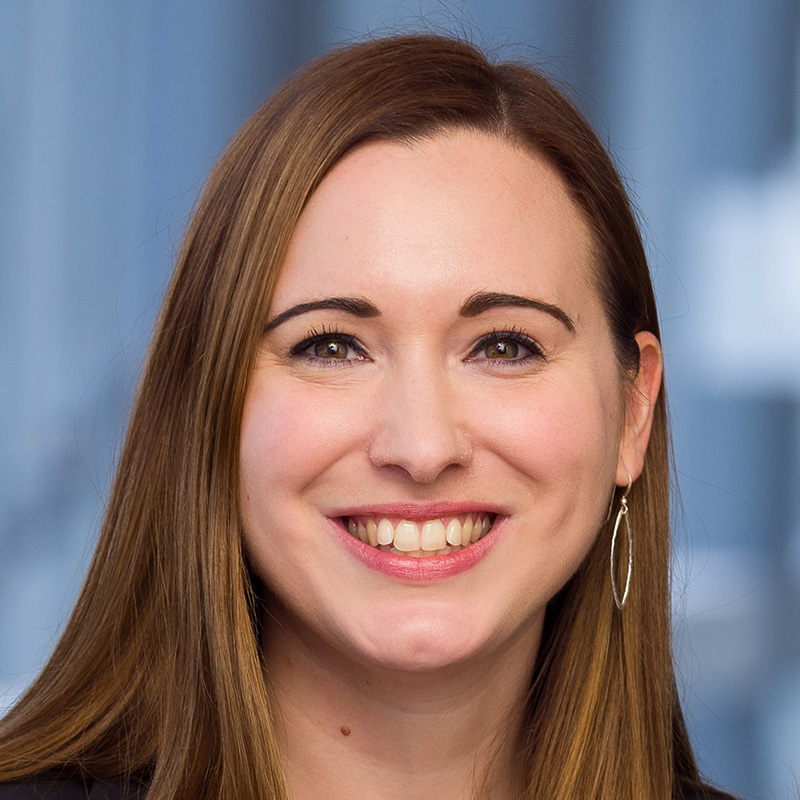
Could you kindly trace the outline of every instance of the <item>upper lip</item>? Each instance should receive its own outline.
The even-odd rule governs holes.
[[[343,506],[332,509],[327,513],[329,517],[395,517],[413,521],[422,521],[451,516],[459,516],[472,513],[485,513],[508,516],[508,509],[495,503],[488,503],[480,501],[440,501],[429,503],[405,502],[379,503],[373,503]]]

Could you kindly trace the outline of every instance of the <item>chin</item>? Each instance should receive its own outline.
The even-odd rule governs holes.
[[[404,635],[377,650],[370,649],[367,655],[369,662],[380,668],[410,674],[424,674],[446,670],[463,665],[479,654],[481,650],[464,643],[447,642],[415,631],[412,635]]]
[[[460,666],[480,657],[493,649],[493,636],[487,631],[482,631],[480,626],[467,623],[462,614],[455,620],[452,614],[434,613],[429,611],[415,615],[407,613],[383,616],[372,631],[361,631],[364,636],[362,651],[364,659],[385,669],[410,673],[428,673]]]

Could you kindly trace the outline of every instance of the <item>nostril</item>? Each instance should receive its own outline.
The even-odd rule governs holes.
[[[386,470],[393,470],[417,483],[429,483],[434,481],[449,469],[467,466],[471,462],[473,455],[472,447],[467,437],[459,433],[448,437],[426,435],[422,432],[407,431],[401,436],[394,437],[382,436],[373,443],[369,451],[369,458],[372,464]]]
[[[459,410],[457,387],[450,386],[445,376],[431,374],[432,364],[415,363],[398,369],[381,398],[381,413],[374,421],[373,436],[369,446],[369,458],[374,465],[393,469],[416,483],[428,483],[435,480],[444,470],[469,463],[472,457],[472,444]],[[420,379],[422,373],[428,374],[428,379]]]

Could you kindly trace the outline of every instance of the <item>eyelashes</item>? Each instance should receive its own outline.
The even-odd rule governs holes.
[[[289,352],[290,359],[301,359],[326,366],[339,366],[348,362],[369,360],[365,349],[354,335],[345,333],[334,327],[327,328],[323,324],[321,332],[312,328],[304,339],[292,347]]]
[[[371,361],[366,348],[353,334],[347,333],[334,326],[328,327],[323,325],[321,330],[310,329],[305,338],[290,348],[289,353],[290,360],[304,362],[325,367],[337,367],[350,366],[357,362]],[[468,363],[486,363],[499,368],[512,368],[516,366],[529,365],[533,362],[547,362],[547,356],[540,344],[521,329],[511,325],[510,329],[495,330],[483,336],[477,341],[463,360]]]
[[[514,327],[504,330],[495,330],[481,338],[470,353],[466,360],[483,360],[497,362],[498,366],[510,366],[529,363],[534,360],[546,361],[546,357],[543,349],[539,344],[522,330]],[[483,351],[484,358],[479,357]]]

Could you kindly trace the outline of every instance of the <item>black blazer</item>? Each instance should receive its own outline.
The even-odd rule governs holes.
[[[98,780],[87,778],[87,780],[40,776],[26,780],[0,784],[0,800],[144,800],[146,786],[135,779],[130,780],[124,779]]]
[[[0,784],[0,800],[144,800],[147,787],[146,783],[133,779],[91,780],[66,780],[57,778],[38,777],[25,781]],[[684,795],[680,800],[737,800],[732,796],[710,788],[701,796],[690,797]]]

